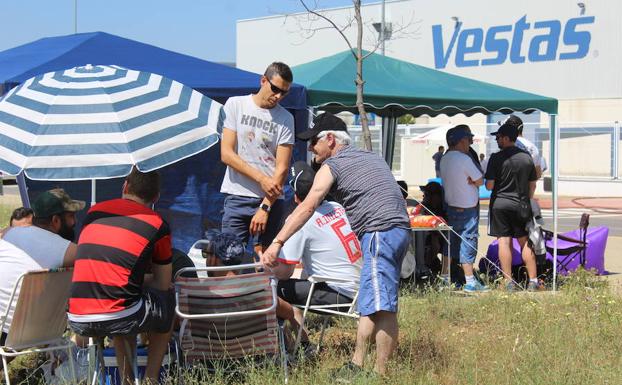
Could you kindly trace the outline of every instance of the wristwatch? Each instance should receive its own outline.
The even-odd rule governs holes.
[[[271,206],[267,204],[263,203],[260,203],[262,204],[258,207],[263,210],[267,213],[269,213],[271,208]]]

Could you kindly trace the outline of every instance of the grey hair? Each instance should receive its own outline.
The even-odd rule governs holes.
[[[352,140],[350,136],[346,131],[342,131],[326,130],[327,131],[322,131],[318,137],[323,137],[330,133],[335,137],[335,140],[337,144],[344,145],[350,145],[352,141]]]

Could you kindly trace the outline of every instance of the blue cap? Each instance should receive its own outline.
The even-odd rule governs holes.
[[[459,141],[464,138],[472,138],[474,135],[468,131],[468,126],[464,125],[459,125],[454,127],[447,131],[446,136],[447,145],[452,146],[457,145]]]

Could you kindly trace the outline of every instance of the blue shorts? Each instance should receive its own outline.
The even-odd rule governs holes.
[[[364,233],[361,238],[361,244],[364,258],[361,272],[358,302],[358,309],[361,316],[367,316],[380,311],[397,312],[398,306],[398,295],[401,264],[409,245],[410,237],[410,230],[402,228],[393,228],[389,230],[369,233]]]
[[[451,258],[455,259],[459,257],[459,264],[474,264],[477,255],[478,241],[479,206],[472,208],[459,209],[449,206],[447,209],[447,219],[448,225],[452,226],[453,230],[451,233]]]
[[[221,229],[222,233],[227,233],[234,234],[240,241],[252,245],[261,244],[266,247],[270,245],[283,225],[285,202],[281,199],[277,199],[271,207],[265,231],[261,235],[255,236],[249,241],[250,233],[249,227],[252,219],[264,198],[258,198],[232,195],[228,194],[224,200],[223,213]]]

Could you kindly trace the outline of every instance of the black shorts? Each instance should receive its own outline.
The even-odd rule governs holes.
[[[279,280],[277,291],[280,298],[291,304],[300,305],[305,305],[307,300],[308,295],[311,288],[311,283],[307,280],[297,279]],[[344,304],[348,304],[348,306],[341,307],[332,309],[346,313],[349,309],[349,304],[352,302],[352,298],[342,294],[333,289],[323,282],[316,283],[313,295],[311,299],[311,305],[321,305]]]
[[[89,337],[99,337],[121,335],[133,335],[144,332],[167,333],[170,329],[172,324],[174,313],[174,306],[175,302],[173,289],[166,291],[162,291],[152,288],[146,288],[142,296],[142,305],[138,311],[124,318],[105,321],[93,322],[79,322],[69,321],[69,325],[76,334]]]
[[[526,227],[527,222],[523,221],[519,218],[517,210],[507,209],[495,209],[493,206],[489,211],[489,230],[488,232],[490,236],[499,237],[507,237],[518,238],[527,236],[528,234]]]

